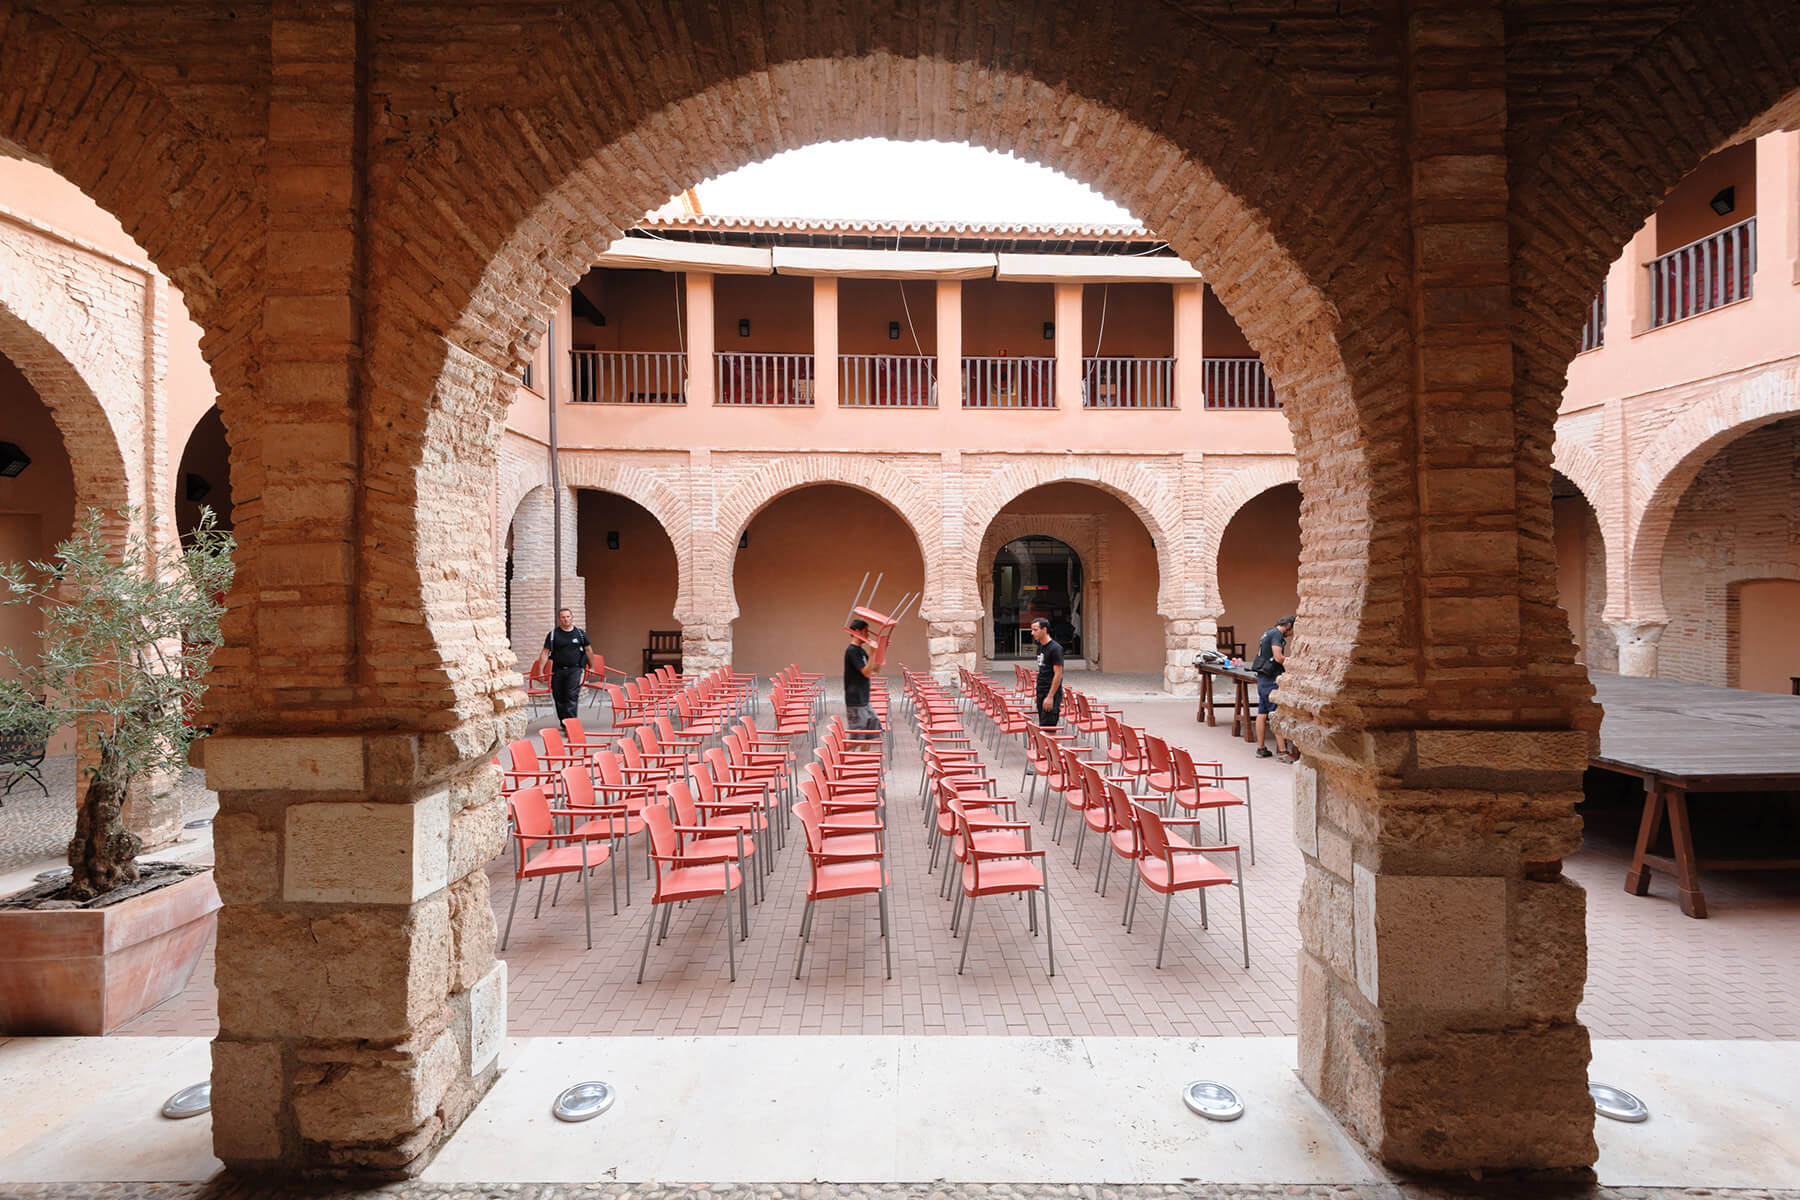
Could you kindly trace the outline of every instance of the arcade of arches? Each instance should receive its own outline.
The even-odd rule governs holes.
[[[484,864],[504,837],[492,753],[524,724],[514,654],[501,620],[503,520],[515,506],[513,598],[544,580],[516,562],[520,529],[537,521],[528,453],[502,434],[517,378],[569,288],[619,230],[691,182],[794,145],[855,136],[935,137],[1006,148],[1104,188],[1206,275],[1279,388],[1294,444],[1287,468],[1216,479],[1203,445],[1173,445],[1151,461],[1058,447],[1056,471],[998,452],[859,456],[683,446],[572,456],[563,484],[626,496],[657,519],[677,562],[673,615],[696,666],[725,661],[757,615],[744,591],[765,533],[817,483],[871,492],[920,547],[927,652],[936,668],[976,664],[984,639],[982,538],[1020,494],[1073,481],[1115,497],[1153,540],[1165,665],[1208,643],[1223,602],[1188,564],[1217,562],[1234,512],[1275,486],[1300,481],[1297,665],[1283,689],[1287,727],[1304,752],[1293,800],[1305,863],[1298,1017],[1301,1077],[1348,1129],[1388,1165],[1421,1169],[1586,1169],[1595,1159],[1586,1031],[1575,1018],[1585,970],[1582,892],[1559,873],[1581,834],[1575,805],[1597,712],[1555,589],[1566,561],[1553,526],[1552,463],[1591,503],[1608,546],[1604,613],[1625,667],[1688,653],[1661,562],[1730,500],[1699,476],[1720,450],[1739,480],[1776,468],[1782,449],[1736,437],[1794,407],[1791,387],[1750,387],[1736,400],[1669,395],[1670,419],[1629,468],[1600,454],[1611,409],[1558,426],[1558,403],[1587,309],[1614,255],[1684,174],[1728,141],[1782,129],[1800,81],[1800,26],[1749,0],[1591,6],[1419,2],[1319,13],[1284,5],[1052,6],[645,6],[593,15],[564,4],[496,10],[376,3],[334,9],[60,6],[0,0],[0,149],[52,168],[115,216],[161,274],[139,277],[134,329],[154,328],[176,288],[199,328],[229,439],[239,570],[209,706],[208,783],[219,792],[215,1149],[236,1170],[416,1171],[493,1082],[506,1017]],[[0,331],[36,328],[39,347],[1,346],[38,391],[67,444],[74,495],[172,495],[117,451],[145,428],[146,376],[46,308],[6,295]],[[1750,530],[1721,626],[1767,610],[1761,582],[1792,577]],[[593,570],[570,523],[564,569]],[[39,301],[73,290],[53,273]]]

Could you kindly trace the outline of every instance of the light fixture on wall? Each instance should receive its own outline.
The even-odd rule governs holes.
[[[187,501],[195,503],[203,501],[210,492],[210,484],[201,476],[192,472],[185,474],[184,487],[184,496]]]
[[[606,532],[605,542],[607,550],[618,550],[620,547],[620,536],[619,532],[615,530]]]
[[[1042,335],[1044,340],[1054,340],[1055,334],[1055,324],[1051,321],[1045,321],[1042,327]]]
[[[8,442],[0,442],[0,477],[18,477],[31,462],[30,458],[18,445]]]
[[[1715,194],[1710,201],[1710,207],[1717,214],[1722,216],[1732,213],[1735,208],[1735,185],[1725,187]]]
[[[900,336],[900,325],[898,321],[890,321],[888,327],[888,336],[890,340],[898,340]]]
[[[750,321],[746,318],[741,318],[738,323],[738,335],[741,337],[749,337],[751,329]]]
[[[738,544],[739,549],[747,549],[748,545],[748,537],[747,531],[740,536]]]

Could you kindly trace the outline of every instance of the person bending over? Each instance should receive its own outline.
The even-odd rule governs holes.
[[[1283,618],[1262,635],[1257,656],[1252,665],[1257,677],[1258,706],[1256,720],[1257,757],[1276,757],[1283,762],[1291,763],[1298,758],[1291,743],[1283,739],[1278,730],[1275,734],[1276,751],[1272,753],[1264,744],[1271,714],[1277,709],[1271,695],[1277,689],[1279,676],[1285,672],[1285,643],[1294,626],[1295,618],[1291,615]]]

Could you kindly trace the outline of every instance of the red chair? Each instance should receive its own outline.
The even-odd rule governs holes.
[[[535,745],[528,739],[520,739],[508,744],[503,772],[503,790],[509,793],[531,786],[554,787],[556,774],[560,767],[551,768],[541,761]]]
[[[892,979],[891,942],[889,935],[886,888],[891,881],[879,852],[862,858],[849,857],[841,847],[828,849],[830,840],[825,835],[823,814],[817,804],[803,801],[793,807],[802,824],[811,869],[800,931],[800,944],[796,960],[795,979],[800,978],[806,945],[811,935],[815,904],[821,901],[873,894],[876,898],[887,978]]]
[[[809,776],[801,781],[802,799],[795,809],[797,814],[801,806],[808,806],[818,814],[823,841],[819,852],[831,857],[840,856],[848,860],[862,859],[882,855],[885,851],[883,827],[835,821],[831,818],[822,800],[816,780]]]
[[[1168,813],[1167,802],[1179,786],[1172,758],[1172,747],[1165,739],[1145,732],[1140,739],[1146,767],[1141,779],[1149,791],[1162,797],[1163,812]]]
[[[1179,809],[1191,812],[1211,810],[1217,814],[1220,842],[1226,841],[1226,810],[1240,806],[1245,809],[1250,864],[1255,864],[1253,810],[1250,803],[1250,779],[1246,776],[1224,776],[1219,762],[1196,763],[1188,750],[1172,746],[1171,751],[1176,770],[1177,786],[1172,796]],[[1229,782],[1243,783],[1244,793],[1241,797],[1224,785]]]
[[[708,824],[742,828],[753,836],[761,839],[764,868],[772,871],[773,846],[769,836],[772,828],[779,834],[779,824],[770,820],[768,786],[756,779],[737,780],[732,777],[721,750],[714,748],[707,751],[692,777],[699,792],[697,806]]]
[[[1125,724],[1116,717],[1108,716],[1109,733],[1108,760],[1112,763],[1117,773],[1132,776],[1135,782],[1148,775],[1149,763],[1142,744],[1143,730]],[[1134,792],[1141,790],[1134,785]]]
[[[685,783],[676,782],[669,785],[668,794],[676,832],[681,837],[681,855],[697,865],[716,862],[734,862],[744,873],[748,871],[757,848],[756,840],[744,841],[745,827],[725,821],[711,822],[702,820],[696,801]],[[750,876],[757,882],[756,901],[762,901],[761,873]],[[742,913],[746,937],[748,926],[747,909]],[[740,892],[740,908],[743,908],[743,896]]]
[[[609,734],[586,730],[580,718],[567,718],[562,721],[564,746],[569,754],[579,756],[582,761],[590,760],[598,753],[611,749],[618,737],[616,733]]]
[[[535,713],[544,708],[555,704],[551,686],[551,667],[547,662],[540,665],[535,661],[526,673],[526,691],[529,708]]]
[[[1044,928],[1047,940],[1049,976],[1054,977],[1054,948],[1045,850],[1029,848],[1030,821],[977,820],[955,806],[964,859],[957,910],[966,896],[969,904],[969,921],[962,931],[964,943],[957,972],[962,975],[972,939],[976,901],[989,896],[1025,894],[1028,902],[1029,926],[1033,936],[1037,930],[1037,894],[1042,891],[1044,902]],[[1026,841],[1023,849],[1011,845],[992,849],[978,834],[999,831],[1015,832]],[[954,932],[958,914],[953,911],[952,928]]]
[[[1198,846],[1167,832],[1166,825],[1195,824],[1197,820],[1165,818],[1144,804],[1132,803],[1142,847],[1132,898],[1128,899],[1128,933],[1135,915],[1137,888],[1144,884],[1165,896],[1156,966],[1161,969],[1173,896],[1179,891],[1199,891],[1203,929],[1208,927],[1205,888],[1230,885],[1238,888],[1243,965],[1248,970],[1247,920],[1240,859],[1237,846]],[[1230,853],[1237,867],[1235,876],[1208,860],[1204,855]]]
[[[515,841],[515,885],[501,947],[504,952],[509,939],[520,889],[524,881],[535,878],[541,883],[533,918],[541,914],[545,881],[552,875],[579,874],[582,880],[587,948],[592,949],[591,916],[588,876],[592,868],[606,862],[610,856],[609,848],[580,833],[560,834],[555,832],[549,799],[540,786],[522,787],[507,800]],[[530,849],[541,841],[545,847],[533,856]]]
[[[644,811],[656,876],[637,982],[642,983],[652,937],[657,925],[658,907],[662,907],[662,930],[658,942],[666,938],[673,906],[683,902],[717,896],[722,900],[731,981],[735,981],[735,937],[730,922],[731,892],[742,887],[742,872],[730,862],[698,864],[683,858],[674,824],[668,809],[661,805],[650,805]]]
[[[626,905],[631,903],[630,838],[644,831],[640,804],[636,810],[626,803],[601,803],[589,768],[584,764],[574,764],[560,772],[559,785],[565,806],[552,810],[552,816],[582,820],[570,830],[571,834],[593,840],[604,839],[612,852],[626,859],[625,885]],[[611,861],[614,916],[618,911],[617,857]]]

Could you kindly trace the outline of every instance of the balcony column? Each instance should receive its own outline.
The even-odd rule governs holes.
[[[937,402],[940,409],[960,408],[964,400],[961,374],[962,352],[962,308],[961,281],[957,279],[939,279],[936,284],[937,363]]]
[[[1055,324],[1055,397],[1058,408],[1079,409],[1082,405],[1083,284],[1079,283],[1059,283],[1054,284]]]
[[[1203,320],[1205,289],[1202,283],[1178,283],[1172,285],[1173,297],[1174,397],[1176,406],[1182,410],[1199,411],[1204,408],[1204,371]]]
[[[714,278],[710,273],[686,272],[688,382],[687,387],[687,402],[690,407],[711,407],[715,402],[715,349]]]
[[[840,378],[839,357],[839,298],[838,280],[834,277],[815,277],[813,281],[813,325],[814,369],[813,402],[817,408],[837,408],[840,402],[839,389]]]
[[[522,665],[534,659],[556,620],[554,538],[555,521],[549,486],[534,489],[521,501],[513,525],[513,575],[510,587],[510,636],[516,658]],[[562,489],[562,605],[573,609],[576,624],[585,628],[585,580],[576,573],[577,538],[576,533],[577,495],[573,488]]]
[[[1800,282],[1800,200],[1800,133],[1783,131],[1759,137],[1755,142],[1757,241],[1759,259],[1772,268],[1765,275],[1759,266],[1758,272],[1769,285]]]

